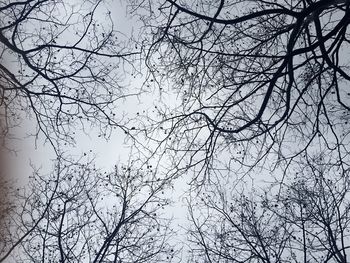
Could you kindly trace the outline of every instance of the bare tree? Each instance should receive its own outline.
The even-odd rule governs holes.
[[[130,11],[142,19],[147,37],[142,39],[145,50],[145,58],[149,73],[147,84],[156,83],[161,91],[170,90],[178,95],[178,102],[157,105],[158,117],[151,117],[152,129],[145,125],[147,136],[163,145],[167,151],[171,150],[177,166],[183,161],[189,167],[199,163],[210,170],[218,168],[218,159],[223,161],[232,169],[237,166],[258,167],[268,156],[276,165],[285,164],[317,145],[325,145],[328,152],[340,160],[348,154],[350,95],[348,87],[350,79],[348,63],[349,35],[348,31],[350,2],[346,0],[240,1],[217,1],[207,0],[185,1],[161,0],[157,1],[135,0],[130,6]],[[205,172],[209,175],[208,169],[199,170],[195,173]]]
[[[231,195],[221,190],[216,190],[204,195],[197,203],[190,203],[190,216],[193,226],[189,231],[191,244],[190,250],[191,262],[340,262],[344,263],[348,261],[350,234],[349,236],[350,219],[349,170],[341,172],[340,168],[320,162],[316,165],[309,162],[294,173],[293,178],[282,184],[278,182],[278,187],[270,187],[261,194],[257,191],[250,192],[244,191]],[[197,212],[197,206],[201,208]]]
[[[136,168],[136,161],[131,161],[125,166],[116,167],[113,172],[103,173],[95,168],[92,161],[85,157],[77,162],[61,159],[57,161],[54,171],[48,176],[40,175],[36,170],[30,181],[30,187],[26,189],[14,189],[15,201],[13,211],[5,221],[7,233],[3,236],[0,263],[9,258],[12,262],[123,262],[170,262],[174,256],[174,247],[169,246],[169,240],[172,234],[169,224],[169,220],[162,217],[162,210],[169,202],[168,198],[164,196],[165,183],[155,179],[150,169],[143,171]]]
[[[21,123],[21,119],[30,118],[35,120],[36,128],[32,135],[42,136],[56,147],[60,144],[74,143],[75,128],[79,127],[84,130],[89,125],[97,127],[102,136],[108,137],[111,127],[120,127],[126,129],[120,119],[115,116],[116,101],[129,95],[121,82],[126,70],[131,68],[132,55],[134,54],[128,46],[126,37],[114,28],[112,18],[105,1],[100,0],[94,1],[37,0],[16,1],[6,0],[0,2],[0,77],[1,95],[0,105],[2,109],[1,118],[4,122],[4,133],[9,133],[8,129]]]

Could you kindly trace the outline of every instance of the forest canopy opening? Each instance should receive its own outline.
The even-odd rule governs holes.
[[[99,0],[77,1],[53,0],[0,1],[0,102],[2,127],[5,139],[2,145],[11,152],[11,141],[27,139],[13,136],[16,128],[23,127],[34,142],[54,150],[54,160],[43,160],[42,164],[51,162],[50,171],[42,171],[41,164],[31,164],[33,172],[25,186],[8,188],[12,201],[4,204],[7,212],[2,224],[3,241],[0,248],[0,262],[141,262],[347,262],[349,232],[350,54],[350,0],[133,0],[127,1]],[[93,144],[94,136],[103,137],[111,145],[116,145],[112,135],[123,136],[124,144],[114,150],[117,165],[113,167],[97,164],[93,151],[85,152],[76,144],[81,133],[92,139],[84,144]],[[130,24],[121,23],[116,10],[123,7],[130,17]],[[180,226],[170,222],[178,214],[183,217]],[[183,202],[188,206],[187,221],[183,211]],[[127,162],[117,162],[121,155]],[[111,154],[104,150],[95,154]],[[131,27],[127,34],[122,27]],[[29,121],[34,129],[25,127]]]

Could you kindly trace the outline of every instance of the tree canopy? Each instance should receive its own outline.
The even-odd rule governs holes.
[[[32,166],[33,173],[25,187],[7,187],[12,200],[0,202],[2,242],[0,246],[0,263],[10,259],[19,262],[244,262],[346,262],[349,251],[349,225],[350,53],[350,39],[348,28],[350,21],[350,0],[134,0],[117,2],[110,0],[69,1],[65,0],[2,0],[0,4],[0,125],[5,147],[14,138],[12,134],[17,127],[25,127],[28,118],[35,128],[27,132],[56,151],[51,170],[46,173]],[[80,133],[100,135],[108,139],[117,127],[121,131],[130,150],[115,149],[116,154],[129,156],[129,160],[110,169],[98,166],[90,154],[77,155],[69,151]],[[179,183],[187,186],[182,199],[187,201],[188,217],[185,234],[179,245],[174,237],[181,232],[172,228],[170,215],[162,212],[173,201],[170,193],[180,194],[174,187]],[[133,28],[128,34],[121,33],[114,8],[126,6]],[[130,105],[130,112],[121,111],[122,100],[131,103],[130,96],[137,96],[139,105]],[[144,108],[134,114],[133,109]]]
[[[5,124],[3,133],[11,133],[11,127],[20,125],[25,118],[31,118],[35,123],[36,128],[31,135],[42,136],[57,148],[59,144],[73,144],[75,139],[75,128],[84,129],[86,125],[97,126],[107,138],[112,126],[124,126],[115,118],[116,102],[127,95],[122,84],[126,64],[132,61],[131,57],[134,53],[127,47],[127,41],[119,31],[115,30],[110,12],[103,1],[53,1],[49,0],[39,1],[27,0],[29,1],[1,1],[0,10],[1,21],[0,28],[0,42],[1,46],[0,67],[0,73],[2,120]]]
[[[149,80],[159,84],[159,88],[174,90],[181,96],[181,101],[173,107],[166,105],[158,105],[160,116],[153,124],[161,126],[168,126],[170,132],[167,136],[172,142],[164,139],[165,148],[173,149],[172,154],[187,157],[187,165],[199,163],[208,167],[229,154],[228,163],[236,163],[240,166],[245,165],[249,168],[261,166],[267,158],[277,164],[287,164],[320,146],[341,161],[348,155],[350,95],[348,87],[350,78],[348,69],[349,57],[348,53],[349,45],[349,1],[212,1],[208,0],[186,1],[167,1],[134,1],[134,7],[144,9],[138,13],[144,23],[143,30],[153,37],[143,40],[146,46],[145,58],[149,71]]]

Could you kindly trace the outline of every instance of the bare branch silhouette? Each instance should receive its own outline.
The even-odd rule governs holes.
[[[234,194],[223,191],[211,191],[194,200],[189,206],[190,216],[193,226],[189,231],[191,243],[190,252],[192,262],[324,262],[347,262],[348,254],[350,250],[348,229],[350,224],[349,215],[349,170],[343,172],[335,165],[308,163],[300,166],[291,179],[282,184],[277,181],[277,187],[268,186],[264,191],[244,191]]]
[[[97,126],[102,136],[108,137],[111,127],[115,126],[126,130],[120,118],[115,117],[116,101],[131,95],[126,92],[122,82],[126,67],[131,68],[134,53],[128,46],[127,39],[119,32],[114,27],[110,11],[106,10],[101,0],[79,2],[42,0],[38,1],[29,0],[25,1],[2,1],[0,5],[0,42],[1,46],[0,65],[1,107],[6,131],[19,124],[26,118],[31,118],[35,120],[36,126],[33,136],[42,136],[54,146],[74,143],[74,136],[76,128],[86,129],[86,125]]]
[[[162,209],[169,204],[169,200],[162,192],[165,186],[164,182],[154,181],[152,173],[146,170],[141,172],[136,166],[137,161],[130,161],[127,166],[116,166],[114,171],[104,173],[96,169],[92,161],[83,158],[77,162],[70,161],[62,158],[57,161],[53,172],[48,176],[41,175],[37,169],[33,174],[30,183],[30,187],[25,189],[14,189],[15,201],[13,211],[5,221],[6,230],[1,249],[1,263],[6,259],[10,259],[14,262],[148,262],[171,262],[175,252],[168,242],[172,234],[169,225],[169,220],[162,217]]]
[[[348,0],[289,1],[212,1],[208,0],[186,1],[141,1],[135,0],[130,6],[130,11],[142,19],[147,36],[142,43],[145,48],[145,58],[149,73],[147,84],[154,83],[159,89],[175,93],[179,98],[173,105],[166,103],[157,105],[158,116],[151,118],[151,126],[145,126],[146,136],[162,144],[171,156],[177,155],[177,167],[190,167],[201,165],[202,169],[196,168],[196,174],[203,174],[198,179],[202,182],[218,164],[218,160],[225,160],[225,166],[236,167],[246,167],[245,171],[263,164],[267,157],[274,163],[287,165],[292,160],[319,145],[325,145],[328,152],[339,159],[348,154],[350,95],[348,88],[350,78],[349,71],[349,40],[348,27],[350,20]],[[159,138],[160,127],[167,127],[168,133]]]

